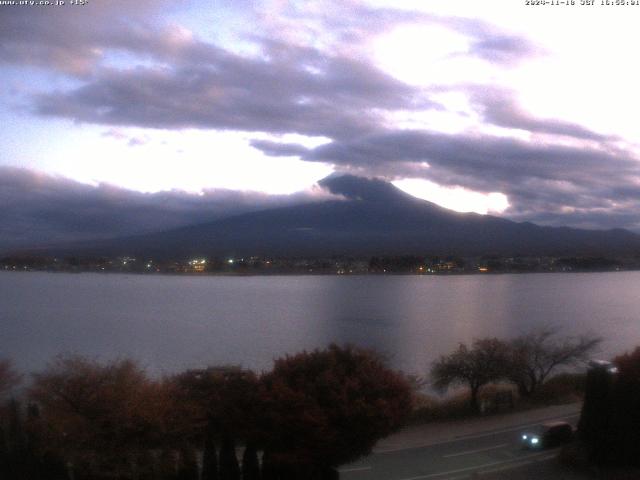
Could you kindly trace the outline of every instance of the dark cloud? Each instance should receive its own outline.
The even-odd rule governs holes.
[[[628,211],[639,211],[640,205],[637,186],[640,182],[640,162],[631,154],[594,147],[576,147],[526,142],[514,139],[481,135],[451,135],[420,131],[382,131],[343,142],[334,142],[317,147],[302,158],[307,160],[333,163],[340,168],[352,169],[361,166],[372,167],[389,178],[401,176],[419,176],[443,185],[460,186],[483,192],[499,191],[507,195],[511,205],[506,214],[514,218],[546,222],[551,221],[568,225],[595,225],[606,211],[619,220],[627,220],[622,226],[636,229],[640,223],[639,215],[627,216]],[[412,175],[405,173],[408,166],[417,166],[427,162],[428,168],[415,168]],[[590,224],[589,211],[594,214]]]
[[[104,184],[93,186],[73,181],[62,177],[52,176],[23,169],[0,167],[0,203],[3,207],[0,211],[0,251],[5,250],[70,241],[108,238],[163,230],[181,226],[201,223],[236,214],[268,208],[317,201],[331,197],[328,193],[322,190],[302,192],[292,195],[275,195],[219,189],[207,191],[200,195],[177,191],[153,193],[141,193]]]
[[[0,61],[21,65],[30,64],[78,75],[77,88],[44,91],[34,98],[34,111],[41,115],[69,118],[77,121],[105,125],[179,129],[184,128],[225,129],[336,136],[351,135],[372,129],[380,122],[380,114],[373,111],[431,108],[437,106],[426,99],[419,89],[404,84],[364,61],[267,36],[253,36],[261,55],[250,57],[236,54],[199,39],[177,25],[150,23],[150,12],[161,11],[162,3],[146,1],[129,17],[129,7],[107,9],[70,9],[72,15],[66,16],[58,9],[51,9],[51,15],[28,15],[25,9],[14,9],[0,18]],[[130,54],[136,67],[126,68],[115,67],[106,61],[111,53]]]
[[[451,26],[458,26],[459,31],[468,35],[472,41],[467,54],[495,64],[506,66],[512,66],[530,58],[543,55],[544,50],[524,36],[512,34],[487,23],[473,19],[458,19],[444,19]]]
[[[483,135],[443,134],[413,130],[391,130],[363,136],[350,141],[329,143],[312,150],[304,159],[339,164],[386,164],[392,167],[395,162],[429,162],[431,172],[441,169],[462,177],[476,178],[478,184],[488,181],[493,185],[497,183],[520,182],[533,178],[556,181],[592,183],[611,176],[617,179],[639,174],[637,160],[627,157],[620,157],[595,148],[540,144],[522,141],[511,138]]]
[[[483,116],[484,121],[501,127],[525,130],[532,132],[566,136],[586,140],[591,140],[601,142],[615,140],[614,137],[603,135],[592,131],[577,124],[554,119],[544,119],[536,118],[520,107],[516,99],[514,92],[494,87],[475,85],[460,88],[469,95],[472,102]]]
[[[164,128],[203,128],[286,133],[290,132],[338,137],[351,135],[372,129],[380,122],[379,114],[372,113],[372,109],[424,109],[436,105],[421,97],[420,91],[395,80],[372,66],[352,59],[322,56],[314,50],[290,48],[285,52],[272,47],[270,59],[251,59],[230,55],[207,61],[203,58],[191,65],[180,65],[164,68],[138,68],[130,70],[101,69],[86,83],[78,89],[41,94],[36,100],[36,110],[41,115],[65,117],[84,122],[112,125]]]
[[[327,28],[339,29],[343,32],[348,32],[344,39],[365,38],[370,35],[372,31],[383,31],[395,26],[411,24],[425,26],[442,26],[465,36],[469,41],[470,45],[467,51],[459,53],[467,56],[479,58],[488,62],[505,66],[510,66],[532,57],[543,55],[544,51],[532,41],[524,36],[514,34],[483,20],[461,17],[445,16],[406,10],[383,8],[376,9],[360,5],[351,8],[350,15],[332,16],[327,21]]]
[[[105,49],[115,49],[140,50],[140,44],[149,44],[142,39],[150,37],[149,31],[155,30],[155,50],[167,50],[170,46],[173,36],[165,29],[157,33],[158,27],[150,25],[146,20],[171,4],[165,0],[142,0],[134,2],[126,0],[111,0],[91,2],[83,6],[37,7],[3,8],[0,17],[0,62],[44,67],[75,75],[85,75],[90,73],[96,62],[103,57]]]
[[[469,49],[457,55],[473,57],[504,66],[512,66],[526,59],[544,54],[543,50],[528,38],[507,31],[490,23],[477,19],[441,15],[397,8],[376,8],[356,1],[326,0],[322,4],[324,8],[309,8],[303,3],[299,5],[288,3],[278,13],[280,18],[286,19],[278,22],[269,21],[273,25],[269,33],[273,36],[287,38],[292,28],[295,32],[302,30],[306,36],[321,38],[334,48],[339,48],[365,42],[375,35],[386,33],[396,27],[406,25],[417,25],[427,28],[431,26],[440,26],[454,31],[466,37],[469,42]],[[264,21],[264,16],[257,14],[258,21]]]
[[[280,24],[272,21],[265,34],[252,36],[262,54],[256,57],[237,55],[194,37],[176,25],[151,25],[149,12],[160,9],[163,3],[146,1],[129,16],[130,8],[123,4],[109,9],[72,9],[72,15],[63,15],[60,9],[52,9],[52,14],[30,16],[16,9],[0,19],[0,61],[41,65],[82,76],[85,81],[76,89],[45,92],[36,97],[35,111],[42,115],[63,117],[96,124],[166,128],[205,128],[324,135],[335,137],[356,135],[375,128],[381,123],[380,112],[387,110],[421,110],[440,107],[435,102],[429,101],[421,90],[402,83],[367,62],[330,50],[300,45],[278,31]],[[355,40],[362,41],[401,24],[443,25],[469,37],[472,46],[468,54],[489,58],[493,49],[498,63],[507,55],[528,55],[533,49],[525,39],[505,34],[484,22],[391,9],[374,9],[355,2],[327,2],[330,7],[310,18],[305,8],[287,7],[283,13],[301,30],[312,24],[332,36],[336,45],[348,45]],[[122,51],[156,63],[155,67],[107,68],[102,61],[108,53]]]
[[[303,156],[309,152],[308,148],[296,143],[282,143],[274,141],[253,139],[250,143],[253,147],[270,156]]]
[[[521,37],[505,35],[497,35],[495,36],[487,36],[474,40],[469,50],[471,54],[488,61],[492,63],[509,64],[517,63],[528,57],[536,55],[538,51],[532,44]]]

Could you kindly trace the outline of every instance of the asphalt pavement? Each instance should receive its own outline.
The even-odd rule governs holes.
[[[439,422],[406,429],[378,443],[372,454],[356,462],[340,468],[340,479],[345,480],[435,480],[474,478],[510,478],[510,472],[521,473],[534,464],[538,469],[542,464],[551,462],[557,456],[557,450],[528,450],[523,448],[520,442],[520,433],[547,421],[564,420],[576,425],[579,416],[580,404],[573,404],[462,421]],[[546,470],[554,468],[547,465]]]

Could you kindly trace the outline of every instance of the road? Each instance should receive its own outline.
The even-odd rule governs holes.
[[[379,448],[372,454],[355,463],[340,468],[340,480],[438,480],[467,478],[474,475],[504,472],[552,459],[558,452],[553,450],[530,451],[522,448],[519,441],[520,433],[545,421],[558,420],[565,420],[575,424],[579,416],[578,410],[554,417],[539,418],[532,422],[521,424],[515,424],[495,429],[487,429],[459,436],[455,438],[433,443],[425,441],[425,446],[398,446],[394,448]],[[490,425],[485,422],[484,427]]]

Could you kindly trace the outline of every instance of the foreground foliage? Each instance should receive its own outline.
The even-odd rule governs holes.
[[[328,350],[303,353],[277,360],[273,371],[263,378],[262,389],[266,413],[266,431],[272,433],[264,439],[264,446],[274,463],[282,465],[291,478],[307,478],[314,475],[321,477],[322,473],[369,453],[377,440],[391,433],[401,425],[411,410],[411,395],[409,386],[404,377],[386,368],[377,356],[368,351],[351,347],[343,349],[332,345]]]
[[[4,480],[107,480],[233,480],[306,478],[311,479],[336,478],[335,467],[369,452],[376,441],[400,426],[410,411],[411,399],[409,386],[402,375],[388,369],[374,353],[357,348],[332,346],[327,349],[276,359],[274,370],[260,376],[239,367],[216,367],[187,371],[169,378],[153,379],[132,360],[120,360],[103,363],[76,356],[59,356],[43,371],[34,375],[28,393],[26,406],[12,400],[0,413],[0,477]],[[237,455],[239,447],[242,452],[242,469]],[[14,385],[18,377],[6,375]]]

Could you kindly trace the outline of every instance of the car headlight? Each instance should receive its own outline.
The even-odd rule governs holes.
[[[537,445],[539,443],[539,439],[536,437],[532,437],[530,441],[532,445]]]
[[[527,438],[528,438],[526,434],[523,434],[522,437],[523,440],[527,440]]]

